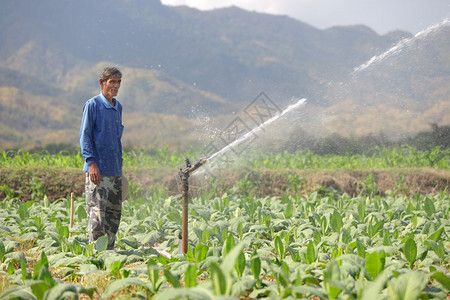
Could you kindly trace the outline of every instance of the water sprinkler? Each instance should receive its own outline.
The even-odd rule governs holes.
[[[189,177],[193,172],[206,163],[207,159],[203,158],[191,163],[189,159],[186,156],[184,164],[177,167],[179,171],[179,175],[181,180],[180,186],[182,193],[182,230],[181,234],[182,244],[182,249],[183,253],[187,254],[188,244],[188,203],[189,181]]]

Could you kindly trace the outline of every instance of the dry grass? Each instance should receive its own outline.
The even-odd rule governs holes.
[[[297,191],[308,192],[313,190],[319,186],[333,188],[340,193],[346,193],[350,195],[358,195],[365,186],[369,176],[372,176],[379,191],[383,193],[389,190],[395,192],[407,194],[419,193],[424,194],[432,194],[447,189],[450,184],[450,170],[437,170],[429,168],[405,168],[401,169],[351,170],[253,170],[249,169],[231,170],[218,174],[216,187],[220,192],[231,188],[245,177],[255,185],[255,192],[263,197],[267,195],[278,196],[287,192],[292,183],[288,180],[290,175],[298,176],[303,181]],[[77,169],[38,167],[20,169],[14,168],[5,168],[0,170],[0,180],[5,182],[5,185],[14,190],[20,190],[24,182],[29,182],[32,177],[37,177],[47,188],[47,196],[51,200],[67,197],[72,191],[77,196],[81,196],[84,191],[84,175],[82,171]],[[126,168],[123,173],[128,177],[129,181],[144,189],[150,186],[163,186],[167,193],[173,195],[180,193],[177,169],[157,168]],[[192,193],[200,193],[207,192],[211,187],[208,180],[201,180],[194,175],[190,180],[190,189]],[[25,201],[27,197],[27,191],[22,191]],[[0,201],[5,195],[0,190]]]

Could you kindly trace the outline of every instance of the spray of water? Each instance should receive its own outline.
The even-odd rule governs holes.
[[[241,143],[245,141],[264,129],[269,126],[281,117],[294,110],[302,106],[306,103],[306,99],[304,98],[299,100],[295,103],[288,106],[285,110],[269,119],[252,130],[243,135],[209,157],[207,161],[210,161],[217,157],[225,154],[232,149],[238,147]]]
[[[210,116],[210,112],[198,105],[192,107],[190,115],[191,119],[195,120],[197,125],[196,131],[200,133],[198,138],[200,143],[205,147],[210,143],[212,139],[216,138],[220,133],[219,129],[212,126],[213,121]]]
[[[434,24],[426,29],[421,31],[411,38],[407,38],[403,39],[396,44],[391,48],[385,52],[379,55],[373,57],[365,63],[353,69],[353,74],[360,72],[370,67],[370,66],[378,64],[383,61],[387,58],[397,54],[410,45],[418,40],[424,39],[429,35],[439,30],[445,26],[450,26],[450,19],[445,19],[440,23]]]
[[[427,38],[432,34],[442,29],[443,27],[450,26],[450,19],[444,19],[444,20],[421,31],[411,38],[406,38],[400,41],[387,51],[379,55],[373,57],[365,63],[353,69],[353,74],[361,72],[372,66],[383,62],[390,57],[398,54],[402,51],[411,46],[416,42]],[[297,109],[305,104],[306,99],[301,99],[288,107],[280,113],[240,137],[207,158],[209,162],[225,155],[230,151],[237,148],[245,142],[251,139],[283,116]]]

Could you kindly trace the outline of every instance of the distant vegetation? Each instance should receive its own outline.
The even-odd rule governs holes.
[[[398,168],[418,168],[429,167],[437,169],[450,169],[450,149],[442,149],[438,147],[423,151],[410,147],[388,149],[381,148],[366,154],[354,154],[336,155],[332,154],[318,155],[308,150],[299,151],[294,153],[285,152],[279,153],[254,153],[250,155],[244,155],[238,160],[234,161],[226,166],[233,167],[237,164],[241,167],[276,170],[281,169],[317,169],[363,169]],[[71,155],[66,152],[55,154],[20,152],[0,152],[0,166],[7,167],[43,167],[47,166],[63,168],[83,168],[83,158],[79,152]],[[131,151],[124,153],[124,167],[155,168],[175,168],[184,162],[184,157],[199,158],[201,154],[195,153],[171,153],[166,148],[156,151],[143,151],[139,152]]]
[[[347,137],[337,134],[333,134],[323,138],[316,138],[309,136],[308,149],[314,153],[320,155],[333,154],[337,155],[352,154],[369,154],[377,149],[386,148],[390,149],[394,147],[399,147],[405,145],[421,150],[429,150],[435,147],[439,147],[442,149],[450,148],[450,126],[439,126],[432,123],[430,131],[423,131],[413,136],[394,141],[388,138],[385,134],[381,133],[377,135],[369,135],[361,137]],[[297,149],[287,149],[292,151]]]
[[[281,151],[293,152],[300,150],[308,150],[317,155],[322,155],[369,154],[380,149],[391,149],[397,147],[408,146],[423,151],[430,150],[436,147],[442,149],[446,149],[450,148],[450,126],[439,126],[433,123],[430,130],[421,132],[414,136],[401,139],[397,141],[392,141],[382,133],[375,135],[369,135],[362,137],[356,137],[350,138],[337,134],[333,134],[323,138],[316,138],[303,132],[302,134],[304,139],[308,139],[307,145],[310,145],[302,149],[292,147],[284,149]],[[59,144],[51,144],[44,146],[38,147],[25,151],[32,154],[36,153],[49,154],[77,154],[79,151],[79,146],[65,143]],[[152,155],[159,153],[168,151],[167,146],[156,148],[140,148],[129,146],[124,149],[126,153],[137,153],[141,152]],[[177,149],[177,153],[189,151],[191,153],[198,152],[202,149],[194,149],[191,144],[183,150]],[[12,148],[4,151],[23,152],[23,150],[16,148]]]

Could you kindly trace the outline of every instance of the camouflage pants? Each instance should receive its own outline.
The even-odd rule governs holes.
[[[104,235],[108,235],[108,249],[112,250],[114,247],[115,241],[121,218],[122,202],[122,178],[115,176],[102,176],[100,184],[96,186],[90,179],[88,171],[86,174],[85,186],[88,223],[89,242],[91,243]]]

